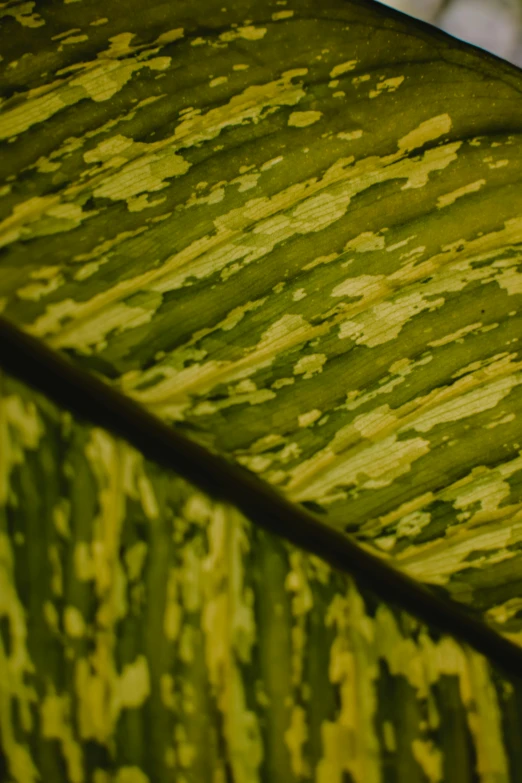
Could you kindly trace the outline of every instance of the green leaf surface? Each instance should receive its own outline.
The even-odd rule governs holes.
[[[434,783],[500,783],[516,779],[520,767],[522,680],[503,673],[470,648],[411,617],[314,557],[259,529],[229,504],[216,502],[171,471],[163,470],[107,431],[79,421],[4,372],[0,377],[0,432],[4,458],[0,463],[0,574],[2,622],[0,638],[0,726],[4,766],[0,778],[11,783],[85,783],[175,783],[332,781]]]
[[[247,468],[340,531],[349,532],[395,566],[453,599],[516,643],[522,643],[522,362],[519,355],[522,221],[521,79],[519,70],[367,0],[211,2],[127,3],[73,2],[5,3],[0,15],[0,312],[10,320],[208,448]],[[325,684],[323,706],[309,712],[305,769],[283,749],[281,738],[291,725],[286,698],[294,662],[288,647],[294,620],[286,582],[291,550],[244,523],[258,583],[259,643],[249,642],[282,706],[259,719],[262,757],[248,753],[249,772],[226,767],[223,746],[244,722],[218,700],[211,706],[204,678],[213,676],[204,657],[186,675],[209,733],[209,757],[186,775],[186,783],[211,780],[209,769],[220,769],[212,783],[304,779],[350,783],[403,780],[506,782],[522,764],[506,738],[519,723],[512,708],[493,707],[490,674],[462,675],[462,651],[435,671],[453,676],[445,697],[455,706],[451,739],[432,736],[433,753],[423,745],[422,773],[411,771],[414,738],[427,737],[408,670],[399,684],[382,684],[382,704],[404,704],[390,719],[363,700],[369,715],[350,727],[359,743],[370,718],[381,733],[333,767],[316,767],[332,748],[351,744],[323,727],[341,704]],[[15,438],[11,468],[4,458],[4,505],[36,535],[38,515],[29,498],[56,471],[51,507],[77,496],[72,539],[95,536],[96,469],[112,476],[106,444],[85,468],[86,440],[72,447],[79,466],[61,480],[65,446],[58,436],[42,434],[52,451],[27,457]],[[113,760],[163,781],[169,766],[143,737],[148,720],[138,708],[105,735]],[[117,635],[117,671],[141,654],[156,679],[169,670],[170,653],[159,644],[161,620],[148,609]],[[46,581],[39,539],[18,560],[20,599],[35,624],[30,656],[49,634],[36,586]],[[376,643],[380,621],[344,576],[355,605],[352,633],[373,639],[354,681],[369,689],[376,662],[396,653]],[[163,533],[147,531],[144,540],[158,571],[145,593],[160,596],[171,558],[193,557],[182,538],[177,555]],[[487,710],[499,715],[495,761],[480,761],[479,718],[464,721],[485,687]],[[103,600],[93,582],[82,594],[74,562],[63,598],[87,618]],[[57,693],[69,694],[58,649],[34,664],[43,689],[46,669]],[[326,613],[319,611],[312,677],[335,677],[334,655],[320,644]],[[164,476],[152,493],[162,508],[178,508],[178,482]],[[65,773],[44,741],[37,766],[50,781]],[[122,591],[123,552],[114,549],[105,589]],[[132,491],[114,487],[111,524],[123,525],[122,496],[136,491],[140,478],[132,474]],[[338,584],[315,588],[313,606],[333,606]],[[201,654],[204,628],[195,614],[183,626]],[[408,738],[403,762],[384,724]],[[227,699],[247,699],[227,667]],[[52,704],[50,720],[64,724],[67,706]],[[99,611],[85,654],[95,658]],[[431,653],[422,647],[412,654],[430,671]],[[278,621],[268,595],[285,596]],[[138,773],[124,772],[117,783],[144,783]],[[23,731],[49,739],[22,716]],[[26,407],[11,402],[23,431]],[[183,717],[181,733],[204,730]],[[7,525],[6,552],[12,551],[14,531]],[[136,755],[124,764],[119,742]],[[163,715],[158,738],[173,729]],[[219,715],[236,722],[217,730]],[[240,670],[249,689],[256,675]],[[394,756],[387,769],[383,746]]]
[[[123,20],[116,5],[105,23],[98,3],[40,8],[37,17],[12,16],[4,26],[2,135],[6,143],[1,298],[5,315],[133,396],[165,420],[180,422],[210,447],[231,456],[298,501],[314,504],[327,522],[375,544],[411,574],[445,588],[455,599],[478,606],[515,638],[520,634],[520,572],[521,402],[519,245],[522,238],[519,128],[522,121],[519,71],[367,3],[273,5],[267,2],[238,4],[226,12],[211,2],[195,16],[189,5],[128,10]]]

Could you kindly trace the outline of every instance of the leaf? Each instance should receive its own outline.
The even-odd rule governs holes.
[[[330,780],[382,781],[400,772],[409,781],[511,780],[520,766],[520,677],[504,673],[470,648],[422,623],[361,587],[349,576],[254,526],[230,504],[215,501],[171,471],[164,471],[108,431],[79,422],[40,395],[3,373],[0,402],[0,420],[4,459],[0,462],[2,619],[2,694],[5,706],[0,714],[5,780],[21,781],[195,781]]]
[[[390,563],[468,608],[511,640],[520,643],[520,360],[517,345],[520,333],[520,71],[380,6],[365,2],[290,3],[240,2],[228,10],[208,0],[195,11],[186,4],[108,7],[99,3],[52,5],[9,4],[0,37],[3,57],[0,138],[3,142],[0,307],[5,317],[209,449],[246,468],[293,500],[317,512],[325,527],[349,533]],[[34,687],[40,701],[50,695],[51,730],[21,718],[32,751],[3,742],[13,780],[28,779],[27,754],[60,737],[71,781],[111,769],[118,783],[168,779],[170,761],[180,779],[207,780],[213,767],[219,780],[387,780],[400,773],[406,780],[470,780],[507,781],[521,767],[516,744],[518,684],[500,685],[483,660],[445,636],[433,653],[405,621],[404,644],[436,689],[452,677],[451,692],[430,696],[394,658],[402,648],[395,613],[343,576],[311,577],[309,557],[243,521],[220,522],[254,554],[259,583],[241,597],[259,615],[253,663],[222,633],[225,699],[203,658],[197,673],[180,670],[172,718],[161,683],[167,659],[151,666],[152,647],[165,645],[158,616],[150,638],[140,609],[128,627],[110,631],[118,650],[106,671],[108,715],[119,716],[117,679],[128,675],[123,696],[143,684],[144,671],[125,664],[145,660],[157,689],[103,733],[103,755],[79,725],[77,668],[98,665],[95,638],[104,626],[104,600],[91,583],[78,605],[89,614],[90,644],[68,654],[63,598],[39,575],[29,588],[7,558],[6,584],[21,592],[30,623],[28,672],[40,638],[51,638],[42,613],[44,581],[61,640],[51,676],[39,658]],[[13,518],[28,532],[35,523],[27,490],[65,469],[63,435],[40,434],[57,449],[53,456],[32,455],[37,402],[19,403],[27,389],[7,396],[15,472],[4,473],[6,552],[13,551]],[[59,482],[48,508],[61,507],[72,492],[85,509],[85,541],[96,541],[102,482],[109,482],[115,444],[106,431],[86,468],[86,440],[76,443],[79,474]],[[315,608],[343,606],[355,602],[337,643],[315,624],[310,665],[330,680],[323,712],[305,708],[306,678],[287,684]],[[121,606],[123,555],[116,547],[122,530],[133,530],[135,491],[118,485],[112,491],[113,546],[106,588]],[[311,606],[295,626],[289,596],[302,568],[313,582]],[[149,528],[143,533],[149,559],[193,557],[182,539],[175,554]],[[259,713],[254,690],[259,665],[284,708]],[[163,756],[146,741],[149,711],[164,722],[154,737],[175,736],[175,749]],[[208,699],[209,682],[213,703],[194,710],[201,720],[192,730],[179,710],[194,688]],[[196,760],[186,733],[208,724],[209,760]],[[55,752],[41,749],[31,763],[53,780],[63,772]],[[226,612],[233,580],[231,571],[225,583],[210,587],[211,612]],[[160,505],[161,526],[182,514],[174,489]],[[435,716],[443,699],[456,704],[458,730]],[[164,584],[148,583],[135,591],[165,604]],[[266,607],[274,565],[272,593],[286,606],[281,621]],[[196,537],[200,560],[212,551],[211,527]],[[41,566],[42,547],[32,534],[24,557]],[[204,634],[204,621],[191,616],[182,635]],[[165,475],[153,497],[184,484]],[[65,597],[78,581],[77,562],[71,561]],[[229,616],[242,627],[247,612],[234,604]],[[272,657],[278,649],[287,674],[280,673]],[[375,669],[379,660],[386,671],[381,689]],[[56,680],[70,654],[68,680]],[[357,722],[354,702],[369,709]]]

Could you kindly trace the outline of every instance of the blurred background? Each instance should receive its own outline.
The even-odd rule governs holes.
[[[380,0],[385,4],[418,18],[431,23],[454,36],[486,49],[522,68],[522,0]]]

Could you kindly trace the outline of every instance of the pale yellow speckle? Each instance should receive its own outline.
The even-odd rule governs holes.
[[[273,21],[277,21],[285,19],[290,18],[294,15],[294,11],[292,10],[286,10],[288,11],[283,11],[277,12],[272,14],[272,19]]]
[[[241,63],[233,65],[233,70],[236,71],[243,71],[249,69],[250,66],[247,64]]]
[[[288,125],[292,127],[296,127],[300,128],[309,126],[319,121],[322,115],[322,112],[316,111],[304,111],[300,112],[291,112],[288,122]]]

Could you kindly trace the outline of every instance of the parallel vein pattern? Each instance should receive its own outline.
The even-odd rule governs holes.
[[[62,5],[7,2],[2,9],[0,83],[0,309],[3,314],[209,447],[234,459],[298,501],[323,514],[324,523],[352,532],[412,575],[439,588],[521,643],[522,446],[521,271],[522,224],[520,72],[367,2],[241,1],[228,9],[209,1],[195,11],[192,4],[126,3],[126,10],[93,0]],[[504,780],[506,765],[478,766],[487,781]],[[431,780],[445,779],[430,767]]]
[[[10,783],[35,783],[40,780],[104,783],[201,783],[231,780],[246,783],[293,781],[387,783],[401,778],[416,783],[508,783],[520,771],[521,682],[494,669],[483,657],[380,600],[319,560],[261,531],[230,505],[217,503],[179,477],[147,461],[132,447],[101,429],[85,425],[4,373],[1,378],[0,433],[4,458],[0,463],[0,726],[2,741],[0,777]]]

